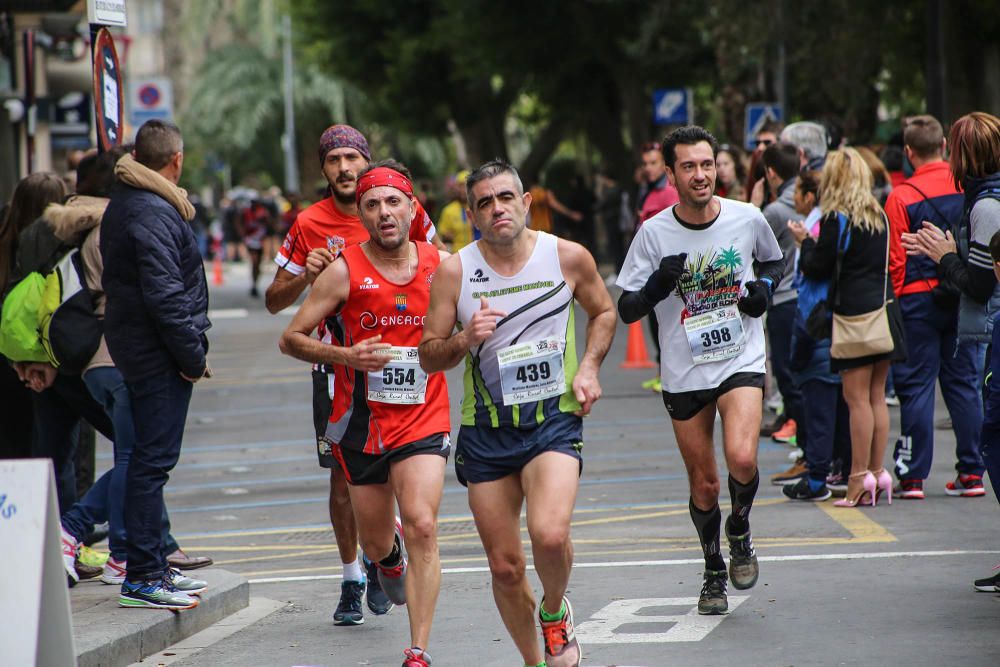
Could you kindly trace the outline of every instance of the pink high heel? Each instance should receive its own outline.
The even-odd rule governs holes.
[[[876,483],[875,504],[885,491],[888,503],[891,507],[892,499],[892,476],[883,468],[878,471],[873,473],[876,479]]]
[[[834,507],[855,507],[860,504],[865,504],[865,493],[870,499],[870,505],[874,506],[876,501],[875,496],[877,485],[875,476],[869,471],[857,473],[849,475],[847,492],[845,498],[834,502]]]

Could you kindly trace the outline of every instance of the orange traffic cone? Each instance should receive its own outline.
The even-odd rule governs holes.
[[[656,364],[650,360],[646,346],[644,332],[642,326],[641,321],[636,321],[629,325],[629,329],[626,354],[626,358],[620,366],[623,369],[638,369],[655,368]]]
[[[219,286],[223,285],[223,268],[221,254],[220,252],[216,252],[213,261],[213,283],[215,286]]]

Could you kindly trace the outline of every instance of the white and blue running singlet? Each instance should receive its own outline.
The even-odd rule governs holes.
[[[555,236],[538,231],[534,249],[525,266],[514,276],[503,276],[495,272],[485,260],[476,242],[460,250],[462,276],[457,311],[458,326],[465,327],[481,306],[481,298],[486,297],[490,308],[506,313],[491,337],[466,353],[461,424],[496,427],[505,426],[532,428],[555,414],[580,410],[571,387],[577,368],[575,333],[574,297],[562,274]]]

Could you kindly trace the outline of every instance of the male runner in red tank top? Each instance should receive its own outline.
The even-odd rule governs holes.
[[[266,308],[273,314],[291,306],[324,269],[347,247],[366,241],[369,237],[358,216],[356,193],[357,176],[372,160],[367,140],[359,131],[348,125],[338,124],[330,127],[321,135],[318,154],[323,173],[329,184],[330,196],[310,206],[301,212],[287,234],[275,260],[279,267],[266,293]],[[326,425],[329,418],[334,385],[333,369],[315,364],[312,374],[313,394],[313,418],[320,467],[330,469],[329,513],[341,559],[344,565],[341,596],[334,614],[335,625],[357,625],[363,623],[361,596],[367,592],[367,607],[376,615],[386,614],[393,607],[379,587],[374,564],[365,562],[366,574],[358,560],[357,547],[358,533],[345,479],[325,437]],[[412,241],[431,241],[440,248],[444,248],[428,215],[417,201],[409,235]],[[340,332],[323,321],[318,328],[320,339],[327,343],[340,341]]]
[[[404,667],[428,667],[431,662],[426,649],[440,584],[440,563],[437,544],[437,515],[443,488],[444,468],[450,450],[448,393],[443,373],[425,373],[420,367],[417,352],[429,303],[430,285],[440,260],[440,251],[427,243],[411,242],[407,236],[415,205],[410,180],[397,171],[376,165],[359,176],[356,194],[361,219],[371,238],[365,243],[344,249],[330,267],[316,279],[310,293],[281,338],[281,350],[295,358],[335,367],[336,387],[326,438],[347,480],[364,553],[376,564],[383,590],[395,604],[408,604],[412,646],[405,651]],[[328,345],[309,336],[318,324],[334,313],[343,339]],[[403,557],[402,532],[406,537],[411,564]],[[399,504],[402,526],[394,518],[393,499]]]

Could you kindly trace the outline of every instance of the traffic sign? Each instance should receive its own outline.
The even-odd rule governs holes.
[[[166,120],[172,120],[172,85],[171,80],[165,77],[145,77],[130,81],[129,110],[129,118],[132,125],[136,127],[151,119]]]
[[[88,20],[89,23],[109,26],[122,27],[126,27],[127,23],[126,18],[126,0],[87,0]]]
[[[653,95],[654,120],[657,125],[684,124],[691,124],[693,120],[693,94],[691,88],[670,88],[654,90]]]
[[[102,150],[108,150],[112,147],[121,143],[123,107],[121,73],[113,39],[107,28],[101,28],[97,33],[93,50],[94,92],[98,140]]]
[[[756,147],[755,140],[756,136],[765,123],[769,121],[781,122],[784,118],[782,105],[778,103],[748,103],[745,108],[745,148],[752,151]]]

